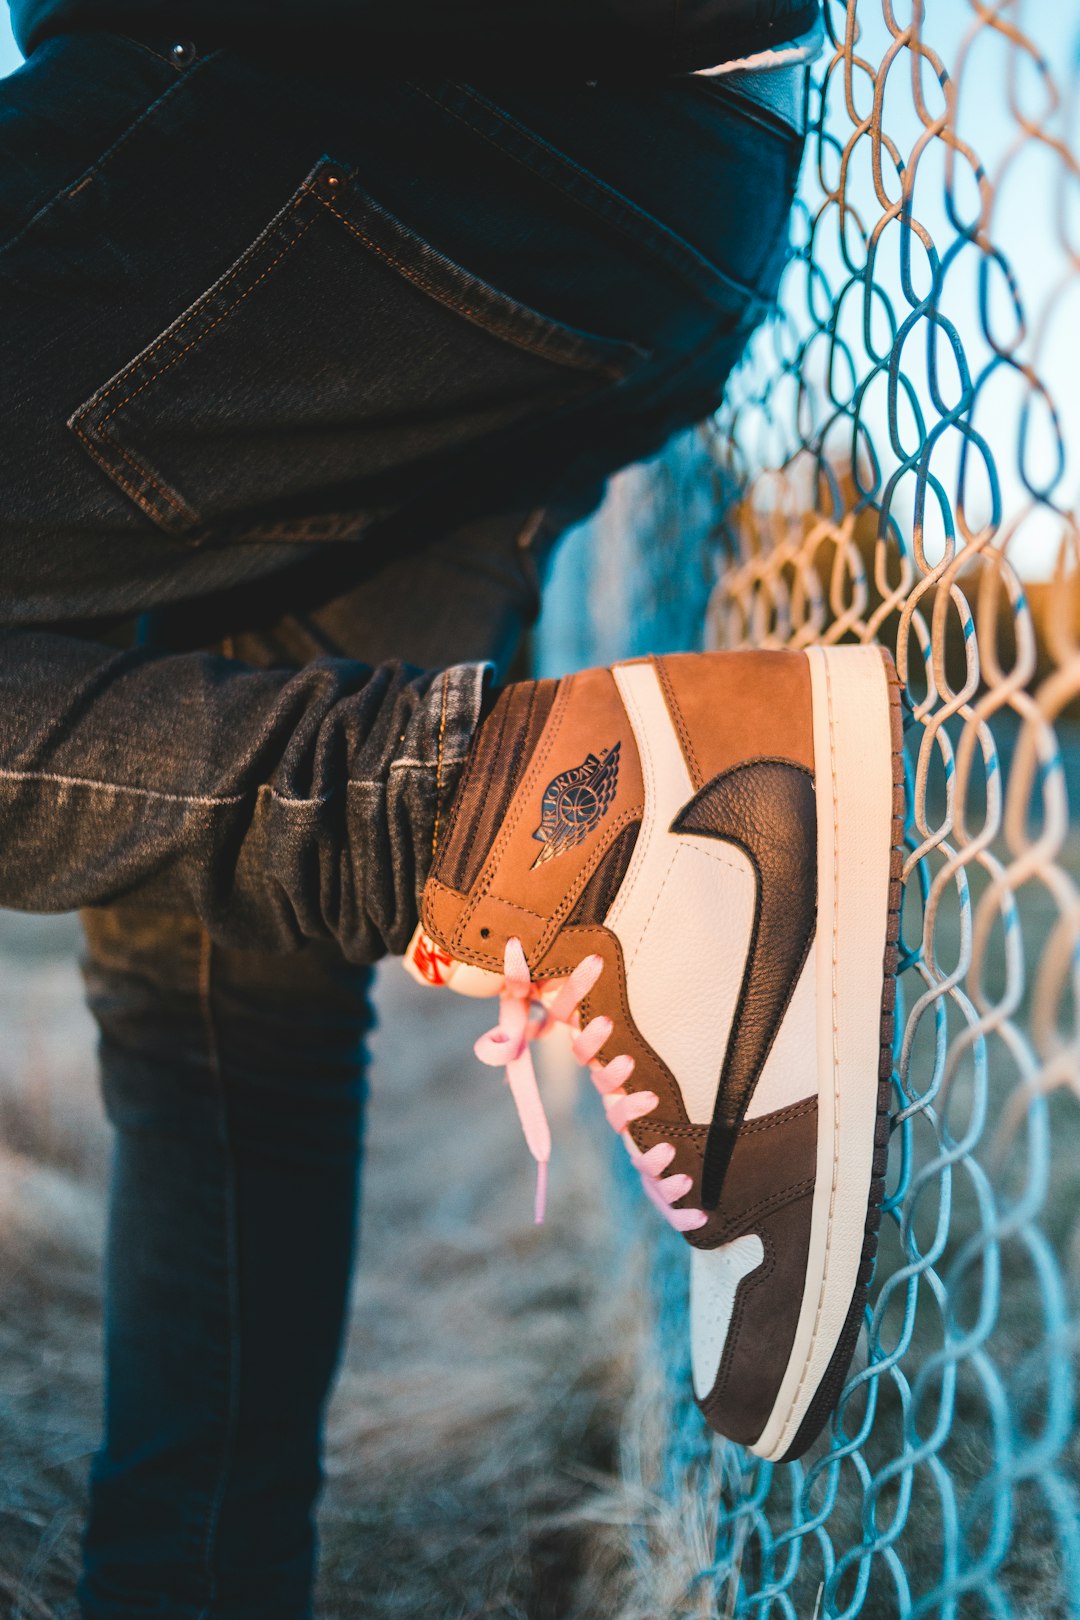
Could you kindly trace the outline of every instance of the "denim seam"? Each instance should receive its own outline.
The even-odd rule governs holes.
[[[151,469],[142,465],[108,434],[102,433],[102,439],[134,473],[141,473],[142,483],[146,484],[187,523],[198,523],[199,514],[191,509],[175,489],[168,489]],[[154,514],[154,502],[135,484],[113,465],[107,471],[150,518]],[[89,439],[78,427],[73,431],[98,463],[102,460]]]
[[[498,153],[556,189],[561,196],[573,199],[633,242],[638,247],[650,251],[676,272],[697,295],[710,304],[716,304],[715,289],[721,286],[744,301],[758,299],[756,291],[730,278],[689,243],[626,196],[571,159],[536,132],[476,92],[470,85],[455,84],[454,88],[530,144],[537,156],[542,155],[575,183],[571,186],[562,183],[538,163],[507,147],[459,111],[413,81],[410,87],[494,148]]]
[[[63,200],[69,197],[87,181],[102,173],[105,167],[142,125],[159,111],[169,99],[173,96],[220,53],[213,52],[191,66],[183,76],[175,79],[135,118],[106,150],[90,166],[61,187],[19,228],[15,235],[0,244],[0,256],[14,247]]]
[[[112,794],[120,793],[152,799],[212,808],[241,803],[249,795],[211,796],[189,795],[139,787],[127,784],[106,782],[67,776],[60,773],[16,770],[0,766],[0,781],[49,783],[63,787],[82,788]]]
[[[101,429],[127,404],[174,365],[238,307],[271,272],[303,236],[315,219],[313,215],[283,247],[281,251],[252,283],[208,327],[169,360],[162,369],[151,374],[140,387],[126,395],[97,424]],[[240,276],[245,260],[253,256],[254,250],[261,242],[265,233],[261,234],[244,252],[229,272],[202,295],[176,325],[170,328],[136,358],[141,363],[146,363],[172,339],[180,335],[196,319],[210,292],[221,292]],[[297,209],[310,189],[309,182],[304,186],[272,223],[272,228]],[[96,405],[102,405],[123,385],[119,375],[96,399]]]
[[[285,543],[297,540],[333,543],[354,539],[372,524],[393,515],[398,508],[388,501],[358,510],[316,514],[307,518],[291,520],[264,521],[254,526],[240,526],[224,535],[233,543]],[[214,531],[221,538],[221,529]]]
[[[250,793],[221,796],[190,795],[115,783],[66,776],[59,773],[14,770],[0,766],[0,782],[49,784],[70,788],[78,788],[111,795],[120,794],[202,808],[222,808],[242,803],[251,797]],[[269,783],[262,783],[255,790],[256,795],[269,795],[281,804],[302,807],[319,807],[329,803],[331,796],[303,799],[282,794]],[[392,761],[388,771],[411,770],[433,771],[438,768],[436,761],[407,758]],[[358,778],[347,780],[346,789],[360,788],[385,791],[385,780]],[[443,754],[443,763],[459,763],[462,757]]]
[[[440,722],[438,737],[435,790],[435,809],[431,850],[432,860],[434,860],[437,848],[443,788],[443,753],[447,718],[449,683],[449,669],[442,676],[442,696]]]
[[[481,311],[450,297],[416,269],[382,247],[347,216],[320,196],[318,201],[370,250],[440,303],[511,344],[552,360],[550,352],[545,349],[542,338],[533,340],[517,330],[507,335],[505,326],[496,332],[496,324]],[[614,359],[603,361],[584,352],[577,354],[571,341],[557,363],[597,372],[618,380],[625,376],[627,370]],[[515,306],[521,315],[537,319],[550,328],[558,325],[494,288],[485,287],[486,292]],[[642,360],[648,357],[638,346],[624,340],[602,339],[603,343],[616,342],[635,351]],[[479,280],[449,260],[447,264],[475,283]],[[583,341],[579,346],[583,352],[586,346]],[[420,246],[427,246],[419,237]]]
[[[787,142],[789,146],[797,146],[801,149],[804,144],[803,133],[779,115],[749,98],[724,82],[726,76],[708,77],[689,75],[690,83],[689,87],[695,95],[738,114],[747,123]]]
[[[173,72],[184,71],[178,68],[176,62],[171,60],[152,44],[145,40],[139,39],[132,35],[125,33],[120,36],[150,56],[155,60],[170,68]],[[194,61],[190,64],[194,67]]]
[[[325,795],[304,798],[281,793],[272,784],[262,783],[254,791],[259,799],[269,798],[280,808],[307,811],[327,809],[333,802],[338,789],[333,789]],[[407,759],[391,762],[388,771],[388,777],[401,770],[416,770],[430,773],[438,770],[437,762],[431,760]],[[387,778],[352,778],[343,783],[346,790],[359,790],[384,794],[387,788]],[[191,800],[186,802],[210,805],[222,805],[232,802],[239,802],[245,795],[234,801],[220,800]],[[452,756],[446,753],[443,763],[460,764],[464,756]]]
[[[201,940],[199,970],[199,1000],[211,1072],[217,1085],[225,1164],[225,1201],[228,1311],[229,1315],[228,1352],[229,1360],[225,1417],[225,1432],[218,1474],[211,1498],[201,1550],[204,1573],[208,1580],[210,1596],[208,1605],[201,1610],[197,1620],[211,1620],[216,1585],[213,1568],[214,1540],[219,1526],[235,1444],[239,1386],[237,1218],[235,1176],[226,1093],[212,1002],[212,972],[214,944],[205,928]]]
[[[104,443],[113,449],[186,522],[199,521],[199,514],[163,483],[155,471],[128,452],[107,429],[115,416],[201,343],[244,302],[294,248],[310,228],[316,217],[313,213],[251,285],[195,337],[121,400],[103,417],[94,419],[94,429]],[[175,329],[171,328],[136,360],[140,368],[197,317],[198,307],[206,301],[208,294],[204,294]],[[70,419],[69,425],[95,460],[100,460],[98,448],[78,420],[85,406]],[[152,504],[140,490],[114,468],[111,473],[142,509],[151,512]],[[208,291],[219,291],[240,276],[244,262],[252,253],[257,243],[245,252],[224,281]],[[95,399],[95,406],[100,407],[122,386],[123,373]],[[296,210],[312,188],[309,181],[287,207],[286,212]],[[276,226],[282,215],[273,222]]]
[[[459,821],[464,813],[466,795],[460,789],[466,779],[464,774],[451,811],[446,840],[448,846],[452,847]],[[498,711],[499,731],[494,740],[494,751],[496,756],[502,755],[508,724],[507,706],[497,706],[489,712],[487,719],[490,723]],[[474,825],[479,825],[484,815],[492,785],[492,776],[489,771],[484,776],[479,792],[479,801],[473,814]],[[526,724],[532,715],[536,693],[535,685],[529,697],[529,706]],[[516,755],[512,754],[508,762],[509,770],[514,770]]]

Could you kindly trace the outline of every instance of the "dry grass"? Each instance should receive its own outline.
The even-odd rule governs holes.
[[[697,1579],[714,1561],[721,1492],[737,1498],[741,1453],[712,1443],[657,1353],[655,1279],[637,1233],[639,1209],[610,1178],[602,1123],[581,1116],[576,1082],[556,1061],[546,1081],[557,1145],[546,1230],[531,1227],[531,1167],[502,1084],[473,1061],[469,1047],[491,1010],[413,988],[392,963],[380,984],[360,1267],[347,1358],[332,1410],[318,1620],[474,1620],[714,1620],[731,1612],[731,1573]],[[0,917],[0,1430],[0,1617],[4,1620],[71,1620],[86,1467],[97,1436],[100,1370],[98,1285],[107,1138],[96,1101],[91,1027],[81,1007],[71,924]],[[1018,1529],[1003,1580],[1020,1614],[1061,1614],[1061,1558],[1043,1505],[1026,1486],[1017,1496]],[[1076,1144],[1080,1120],[1073,1097],[1056,1099],[1047,1231],[1074,1287],[1078,1273]],[[900,1549],[916,1591],[936,1580],[941,1558],[940,1504],[924,1481],[916,1488]],[[1008,1367],[1041,1329],[1025,1267],[1008,1269],[992,1351]],[[979,1473],[984,1415],[963,1386],[948,1460],[963,1481]],[[862,1488],[850,1470],[828,1524],[838,1550],[859,1541]],[[822,1562],[810,1540],[792,1594],[800,1620],[812,1615]],[[892,1583],[879,1568],[866,1595],[865,1620],[885,1620],[898,1612]],[[896,1414],[886,1399],[867,1456],[879,1466],[895,1444]],[[686,1256],[678,1243],[663,1246],[662,1285],[681,1290]],[[1037,956],[1048,921],[1028,905],[1024,944]],[[775,1532],[783,1529],[788,1485],[778,1474],[769,1512]],[[901,1261],[893,1235],[886,1232],[882,1275]],[[956,1185],[956,1231],[975,1217]],[[935,1318],[931,1310],[907,1366],[913,1371]],[[761,1550],[744,1548],[751,1584]],[[1063,1470],[1077,1478],[1075,1445]]]
[[[491,1010],[413,988],[393,964],[382,975],[363,1219],[363,1243],[347,1359],[332,1410],[328,1487],[323,1506],[320,1620],[497,1617],[530,1620],[645,1614],[620,1596],[635,1582],[625,1529],[650,1508],[615,1483],[616,1433],[640,1352],[644,1306],[625,1285],[632,1244],[620,1258],[605,1203],[609,1196],[599,1123],[582,1129],[574,1080],[556,1058],[547,1082],[557,1143],[547,1229],[531,1226],[531,1166],[498,1077],[476,1065],[469,1047]],[[71,1617],[87,1466],[98,1428],[100,1333],[98,1285],[108,1137],[97,1106],[92,1027],[81,1007],[72,922],[4,917],[0,919],[0,1117],[5,1145],[0,1154],[0,1447],[0,1613],[12,1620]]]

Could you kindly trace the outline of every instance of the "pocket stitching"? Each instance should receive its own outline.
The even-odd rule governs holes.
[[[178,521],[188,532],[181,535],[190,544],[198,544],[199,536],[190,532],[201,521],[201,514],[162,478],[158,470],[118,439],[110,426],[119,413],[176,365],[234,313],[303,238],[320,216],[316,210],[298,225],[294,217],[303,204],[317,201],[372,253],[442,306],[471,321],[497,340],[556,363],[621,382],[630,358],[648,360],[648,353],[627,340],[596,339],[616,351],[623,351],[623,364],[615,351],[602,358],[583,351],[586,336],[525,306],[446,259],[451,280],[463,278],[493,298],[495,309],[472,308],[446,286],[387,249],[327,200],[319,188],[318,177],[327,167],[342,168],[324,155],[293,196],[228,270],[156,339],[72,414],[67,424],[90,456],[142,511],[173,534]],[[239,281],[268,238],[286,229],[293,233],[254,280],[206,325],[199,323],[211,302],[220,300]],[[564,347],[556,361],[540,336],[506,328],[506,315],[499,305],[511,305],[558,336]],[[357,196],[392,231],[403,232],[421,251],[443,257],[354,183]],[[196,323],[197,333],[159,365],[154,361],[182,338]],[[140,374],[142,380],[116,401],[114,396]],[[126,476],[118,462],[126,465],[133,477]],[[99,414],[110,400],[115,400],[104,415]]]
[[[506,158],[574,200],[636,244],[660,256],[702,298],[712,304],[718,302],[714,292],[721,287],[736,294],[742,300],[759,298],[755,290],[734,280],[678,234],[662,224],[623,193],[583,167],[540,134],[468,85],[456,83],[451,87],[532,146],[533,150],[569,174],[575,187],[563,187],[539,166],[506,146],[457,109],[415,81],[409,87],[456,120]],[[583,196],[581,188],[586,188],[645,228],[639,235],[625,218],[619,218],[602,207],[595,196]]]
[[[214,51],[194,64],[182,77],[177,77],[154,96],[105,150],[85,169],[61,186],[38,207],[13,235],[0,243],[0,255],[5,254],[20,243],[38,225],[48,218],[57,207],[72,196],[86,184],[101,175],[108,164],[147,120],[151,118],[218,54]]]
[[[107,442],[118,456],[151,487],[157,496],[173,508],[184,522],[198,522],[198,514],[184,503],[178,493],[170,489],[154,472],[131,455],[110,435]],[[140,508],[152,516],[153,504],[143,489],[134,483],[114,465],[108,469],[109,474]],[[97,461],[101,459],[92,443],[79,428],[75,428],[76,435]]]
[[[304,236],[314,221],[314,215],[290,239],[250,286],[225,309],[203,330],[201,335],[176,352],[166,364],[146,378],[143,383],[115,405],[98,424],[100,431],[127,404],[159,377],[163,375],[206,336],[231,315]],[[227,275],[199,298],[176,325],[172,326],[132,362],[130,366],[140,368],[153,360],[154,355],[195,321],[211,294],[224,291],[241,276],[245,261],[253,255],[250,248]],[[104,404],[123,384],[123,371],[94,400],[98,406]],[[306,182],[304,188],[288,206],[288,212],[296,212],[309,188]],[[274,223],[284,223],[284,216],[279,215]]]
[[[92,435],[80,421],[92,405],[96,410],[123,386],[125,377],[153,362],[154,356],[195,322],[212,294],[218,295],[241,277],[244,267],[267,233],[262,233],[223,279],[202,295],[180,320],[138,356],[69,420],[70,428],[95,460],[100,460],[98,439],[106,444],[186,522],[199,521],[199,514],[170,489],[155,471],[120,443],[107,427],[116,415],[176,364],[237,309],[305,235],[317,216],[312,215],[290,239],[251,285],[194,338],[114,405],[94,426]],[[314,189],[310,178],[272,223],[271,230],[285,223]],[[113,467],[111,474],[144,511],[151,512],[153,504],[142,491]]]
[[[390,265],[393,269],[434,299],[503,341],[538,355],[542,359],[552,359],[541,343],[520,333],[508,338],[495,330],[482,313],[448,294],[417,270],[385,249],[351,219],[320,196],[317,200],[372,252]],[[562,357],[558,363],[603,374],[615,379],[621,378],[624,372],[615,359],[599,362],[583,356]],[[647,357],[636,345],[623,342],[623,347],[636,349],[641,358]]]

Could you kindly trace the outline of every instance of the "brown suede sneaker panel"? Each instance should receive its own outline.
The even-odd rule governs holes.
[[[476,879],[496,837],[510,803],[538,743],[556,698],[557,680],[513,683],[501,692],[474,739],[454,801],[450,822],[437,850],[432,875],[450,889],[467,892]]]
[[[609,848],[581,893],[567,920],[569,925],[602,923],[612,905],[629,867],[640,830],[640,822],[632,821],[626,825]]]
[[[435,943],[445,950],[449,950],[449,942],[457,927],[466,902],[466,896],[443,884],[430,875],[423,890],[421,905],[421,920],[423,928]],[[491,953],[487,953],[484,960],[475,964],[481,966],[492,966]]]
[[[743,1123],[729,1165],[718,1207],[710,1213],[707,1225],[684,1235],[693,1246],[708,1250],[757,1230],[774,1210],[813,1189],[816,1172],[817,1138],[817,1099],[813,1095],[794,1105]],[[660,1108],[631,1127],[635,1141],[644,1150],[658,1142],[670,1141],[677,1153],[666,1174],[683,1173],[690,1176],[694,1185],[675,1207],[701,1207],[701,1174],[708,1126],[662,1119]]]
[[[765,1251],[763,1264],[742,1281],[737,1289],[725,1349],[713,1388],[698,1402],[711,1425],[743,1446],[758,1441],[771,1415],[788,1366],[795,1337],[806,1279],[813,1200],[811,1191],[771,1211],[756,1227]]]
[[[812,702],[809,662],[802,652],[739,651],[702,654],[663,655],[654,661],[693,782],[698,789],[716,775],[746,761],[762,757],[787,760],[814,770]]]
[[[726,1242],[755,1229],[758,1220],[793,1197],[812,1190],[816,1177],[818,1126],[818,1111],[816,1094],[786,1108],[743,1122],[724,1186],[718,1213],[721,1217],[717,1242]]]
[[[644,803],[642,775],[634,736],[614,679],[607,669],[587,671],[562,680],[544,729],[446,947],[454,956],[480,965],[501,968],[504,941],[510,934],[519,937],[534,971],[612,843],[630,823],[642,819]]]
[[[638,1031],[629,1011],[624,958],[618,938],[600,925],[564,925],[548,954],[539,961],[537,972],[540,977],[564,977],[586,956],[597,953],[604,961],[604,969],[592,991],[580,1003],[581,1026],[600,1014],[612,1019],[613,1032],[598,1053],[599,1061],[607,1062],[617,1055],[626,1054],[632,1057],[636,1068],[624,1087],[628,1091],[653,1090],[660,1099],[657,1112],[669,1120],[678,1121],[676,1128],[690,1128],[678,1086],[669,1068]],[[633,1128],[635,1140],[639,1140],[640,1121]]]
[[[665,1174],[684,1173],[691,1178],[692,1186],[676,1207],[700,1208],[703,1160],[709,1125],[689,1122],[680,1090],[669,1068],[638,1032],[629,1008],[624,961],[618,939],[602,926],[567,926],[563,928],[549,953],[536,966],[538,977],[566,976],[586,954],[597,953],[604,960],[604,969],[592,991],[581,1003],[581,1024],[600,1014],[612,1019],[613,1032],[597,1056],[605,1063],[623,1052],[633,1057],[635,1068],[624,1088],[629,1092],[653,1090],[660,1100],[656,1109],[631,1125],[630,1134],[642,1152],[659,1142],[668,1142],[675,1148],[675,1157]],[[798,1103],[742,1123],[717,1209],[709,1212],[708,1224],[684,1235],[693,1246],[710,1249],[753,1230],[772,1209],[814,1187],[817,1149],[817,1096],[809,1096]]]

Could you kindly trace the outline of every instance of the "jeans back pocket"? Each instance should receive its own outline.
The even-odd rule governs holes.
[[[492,287],[424,241],[366,192],[348,167],[324,156],[261,234],[215,283],[71,415],[68,425],[101,468],[159,528],[192,544],[221,538],[335,539],[336,527],[396,510],[426,476],[479,446],[497,447],[523,429],[616,385],[647,357],[633,342],[575,330]]]

